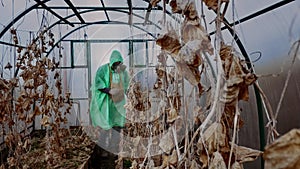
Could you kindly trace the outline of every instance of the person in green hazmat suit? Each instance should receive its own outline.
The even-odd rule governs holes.
[[[93,126],[98,126],[105,130],[111,129],[113,127],[124,127],[126,118],[125,109],[124,107],[125,103],[125,94],[128,88],[129,80],[128,72],[126,71],[126,67],[123,63],[123,59],[121,54],[118,50],[114,50],[110,57],[109,63],[99,67],[96,73],[95,79],[91,89],[92,95],[90,106],[90,113]]]

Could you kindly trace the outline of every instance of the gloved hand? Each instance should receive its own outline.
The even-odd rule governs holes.
[[[126,65],[122,65],[124,64],[120,65],[120,70],[123,71],[126,69]]]
[[[115,88],[111,88],[113,89],[110,89],[109,94],[111,95],[115,95],[121,92],[123,92],[122,89]]]
[[[126,66],[122,64],[119,64],[117,67],[116,65],[115,72],[119,73],[123,72],[126,68]]]

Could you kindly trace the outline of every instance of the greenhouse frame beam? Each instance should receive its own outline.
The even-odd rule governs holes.
[[[80,29],[84,28],[84,27],[96,24],[113,24],[128,25],[128,23],[127,22],[113,21],[100,21],[92,23],[88,24],[85,24],[78,27],[77,27],[64,35],[64,36],[59,39],[47,53],[46,57],[50,56],[49,55],[58,44],[71,34]],[[134,25],[132,25],[132,26],[145,32],[154,38],[156,38],[155,36],[146,30],[138,26]]]
[[[27,47],[16,44],[8,43],[9,42],[0,41],[0,45],[1,44],[9,46],[18,47],[23,48],[27,48]]]
[[[5,28],[1,31],[0,36],[0,40],[2,37],[14,24],[28,13],[34,9],[36,9],[39,5],[40,4],[36,4],[32,6],[25,10],[11,21],[9,24],[8,23],[6,27],[3,27]],[[44,0],[43,2],[45,3],[51,0]]]
[[[64,0],[73,11],[74,13],[81,22],[82,23],[84,24],[86,22],[84,20],[78,12],[74,5],[73,4],[70,0]]]
[[[102,7],[85,7],[82,6],[78,7],[75,8],[79,9],[92,9],[100,11],[103,10],[103,11],[106,10],[108,11],[113,10],[117,10],[115,9],[122,10],[129,10],[129,8],[127,7],[104,7],[106,8]],[[157,10],[161,11],[164,9],[160,6],[159,6],[151,8],[151,10],[149,9],[149,5],[148,7],[132,7],[133,12],[134,11],[138,10],[147,11],[151,12],[153,10]],[[172,16],[172,13],[170,11],[166,10],[166,14],[167,14],[173,19],[178,22],[180,22],[180,20],[174,16]],[[70,9],[69,7],[55,6],[49,6],[49,8],[54,9]],[[41,8],[43,7],[39,7],[37,8]]]
[[[261,15],[268,12],[283,6],[288,4],[296,0],[284,0],[282,1],[281,1],[277,3],[263,9],[243,18],[242,19],[230,24],[230,26],[231,26],[244,22],[253,18]]]
[[[110,21],[110,18],[109,17],[106,9],[104,9],[104,12],[108,21]],[[100,0],[103,7],[104,8],[106,8],[103,0]]]
[[[88,25],[93,24],[104,24],[111,23],[109,24],[114,23],[110,21],[108,22],[104,23],[101,21],[99,22],[93,22],[88,24]],[[50,29],[56,25],[59,24],[64,24],[59,22],[61,21],[58,21],[54,23],[47,28]],[[80,14],[92,12],[97,11],[95,10],[87,10],[85,11],[81,11],[79,12]],[[121,10],[113,9],[115,10],[111,9],[112,11],[124,13],[128,13],[128,12]],[[144,17],[140,16],[142,15],[134,14],[133,12],[133,15],[141,19],[144,19]],[[151,24],[155,26],[159,29],[161,29],[158,25],[150,21],[149,20],[150,24]],[[75,14],[71,14],[71,15],[64,17],[67,19],[72,17],[76,15]],[[154,35],[151,34],[151,36],[155,37],[154,36]],[[136,25],[140,25],[138,24],[133,24]],[[74,24],[76,24],[75,22]]]
[[[80,6],[76,7],[76,9],[80,9],[81,10],[85,9],[89,9],[101,11],[105,11],[105,10],[109,11],[118,9],[119,10],[129,10],[129,7],[117,7],[119,6],[111,7],[99,7],[83,6]],[[62,10],[66,9],[70,9],[70,7],[66,6],[48,6],[49,8],[54,9],[58,9]],[[143,11],[149,9],[146,7],[132,7],[133,11],[137,10],[138,11]],[[156,7],[151,10],[162,10],[162,8],[158,7]],[[35,8],[43,9],[43,7],[37,7]]]
[[[226,22],[229,26],[232,26],[237,25],[254,18],[266,13],[283,6],[288,4],[296,0],[284,0],[282,1],[281,1],[277,3],[263,9],[258,11],[243,18],[232,23]],[[227,26],[224,26],[220,29],[223,30],[227,29]],[[216,33],[216,31],[212,32],[209,34],[212,35]]]
[[[108,43],[123,42],[142,42],[155,41],[155,39],[132,39],[126,38],[128,39],[123,39],[119,40],[115,39],[96,39],[82,40],[78,39],[80,40],[76,39],[75,40],[73,39],[65,39],[61,41],[63,42],[67,42],[71,41],[75,43],[81,43],[89,41],[91,43]]]
[[[28,13],[35,9],[44,9],[43,7],[39,7],[39,4],[35,4],[25,10],[13,19],[0,33],[0,40],[8,30],[18,21]],[[125,13],[129,13],[121,10],[119,9],[128,10],[128,7],[106,7],[108,8],[100,7],[75,7],[78,9],[87,9],[88,11],[81,12],[83,11],[77,12],[81,14],[83,13],[97,11],[108,10],[121,12]],[[69,7],[56,7],[58,6],[50,7],[48,5],[48,8],[55,9],[72,9]],[[146,10],[149,8],[138,7],[134,7],[131,9],[136,10]],[[59,20],[50,26],[50,28],[56,25],[57,24],[62,24],[64,23]],[[166,13],[170,15],[169,16],[178,22],[179,22],[179,20],[173,16],[172,17],[170,12],[168,12]],[[156,8],[152,8],[152,10],[162,10],[162,8],[158,7],[154,7]],[[150,21],[148,21],[149,23],[154,25],[160,29],[160,27]],[[132,14],[135,16],[145,19],[145,18],[135,15],[137,14]],[[45,3],[51,0],[44,0],[43,2]],[[74,13],[73,15],[69,15],[72,17],[76,15]],[[66,19],[71,17],[64,17],[66,18]],[[88,10],[89,9],[91,10]]]
[[[40,5],[45,9],[51,13],[59,19],[65,22],[66,24],[67,22],[70,26],[74,27],[74,25],[69,22],[69,21],[65,19],[54,11],[49,7],[46,5],[45,6],[45,1],[35,0],[34,1],[39,5]]]

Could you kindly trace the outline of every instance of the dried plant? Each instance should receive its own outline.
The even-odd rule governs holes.
[[[155,168],[159,169],[176,168],[197,168],[207,169],[242,168],[242,163],[254,160],[263,153],[260,151],[236,145],[236,137],[238,129],[241,128],[243,123],[240,117],[241,112],[238,107],[238,102],[241,100],[247,101],[249,97],[248,87],[256,81],[257,77],[246,68],[245,63],[239,56],[232,46],[228,46],[221,42],[219,50],[213,48],[209,37],[204,28],[201,26],[200,21],[194,1],[189,1],[171,0],[170,5],[173,12],[182,14],[184,17],[180,30],[175,30],[168,22],[164,29],[155,42],[161,47],[161,53],[157,56],[158,62],[156,69],[157,78],[153,88],[160,99],[160,103],[158,103],[158,118],[144,125],[135,124],[126,129],[129,135],[135,138],[135,144],[131,148],[136,154],[137,146],[143,147],[143,151],[146,156],[141,159],[132,159],[132,169],[139,168]],[[203,54],[214,55],[219,58],[218,75],[220,82],[208,88],[201,84],[202,73],[207,71],[205,65],[209,65],[209,61]],[[179,86],[183,84],[182,78],[186,79],[190,85],[196,87],[198,94],[196,100],[204,95],[209,96],[205,103],[206,110],[196,105],[191,106],[187,97],[183,95]],[[161,152],[160,163],[147,152],[150,148],[155,146]],[[149,136],[154,139],[159,133],[163,133],[161,137],[157,140],[150,142],[147,151],[147,143],[141,141],[140,136]],[[137,93],[131,92],[132,94],[129,100],[132,109],[136,103],[142,102],[136,98],[144,98],[141,94],[133,95]],[[204,1],[210,9],[218,10],[218,1]],[[176,67],[172,70],[167,70],[166,61],[170,57],[174,62]],[[192,122],[186,117],[190,107],[194,108]],[[178,141],[181,133],[184,133],[184,138]],[[151,1],[155,6],[158,1]],[[228,3],[228,1],[220,1],[220,3]],[[211,83],[215,83],[215,80],[210,80]],[[190,128],[190,124],[195,125]]]
[[[47,130],[46,134],[43,151],[34,157],[44,162],[44,166],[48,167],[60,165],[60,161],[66,159],[69,147],[72,146],[72,140],[65,139],[70,136],[70,132],[63,128],[67,122],[67,114],[70,113],[72,105],[69,92],[64,92],[63,89],[60,75],[60,71],[56,70],[59,64],[54,56],[52,59],[45,57],[46,53],[48,47],[54,47],[54,35],[50,30],[44,29],[38,35],[26,48],[17,48],[17,52],[16,73],[14,78],[8,79],[0,78],[0,92],[1,98],[0,102],[1,106],[0,117],[0,122],[5,138],[5,143],[9,151],[9,156],[7,160],[9,168],[29,168],[29,163],[31,158],[28,153],[32,144],[31,138],[27,135],[31,133],[27,128],[35,122],[36,117],[41,116],[41,125]],[[17,33],[16,29],[11,29],[11,33],[15,44],[18,44]],[[9,62],[5,68],[10,69],[13,67]],[[23,130],[25,132],[19,132]]]

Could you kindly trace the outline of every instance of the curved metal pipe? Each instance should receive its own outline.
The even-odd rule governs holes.
[[[12,27],[10,26],[14,26],[12,25],[17,22],[17,21],[23,17],[28,13],[34,9],[36,9],[39,5],[40,4],[36,4],[32,6],[24,11],[16,17],[5,27],[4,28],[1,32],[0,35],[0,40],[2,37],[6,32],[7,31]],[[46,1],[42,1],[45,3],[51,0],[44,0]]]
[[[23,17],[28,13],[35,9],[38,9],[39,4],[35,4],[24,11],[16,17],[5,27],[4,28],[1,32],[0,35],[0,40],[3,36],[11,27],[15,23]],[[123,11],[112,8],[108,8],[104,10],[117,11],[125,13],[129,13],[124,11]],[[178,22],[180,22],[176,19],[178,18],[173,17],[171,12],[167,11],[167,13],[170,17]],[[104,9],[101,8],[95,8],[97,9],[88,10],[91,11],[101,11],[105,9],[103,8]],[[59,20],[55,23],[58,24],[62,21]],[[44,0],[46,1],[42,1],[45,3],[51,0]],[[161,6],[160,8],[156,9],[158,10],[162,10]],[[70,14],[68,17],[65,17],[66,19],[69,18]],[[135,17],[137,15],[133,13]],[[73,14],[72,17],[76,15],[74,14]],[[85,12],[81,12],[79,13],[83,13]],[[135,8],[132,9],[135,10]],[[53,26],[54,25],[50,26],[53,27]],[[51,8],[50,6],[49,8]],[[152,21],[151,23],[153,23]]]
[[[64,35],[61,39],[57,41],[53,47],[48,51],[46,57],[50,56],[49,55],[58,44],[68,36],[78,30],[87,26],[89,26],[95,24],[117,24],[128,25],[128,23],[127,22],[113,21],[98,21],[100,22],[88,23],[86,24],[76,28]],[[134,25],[132,25],[132,26],[145,32],[154,38],[157,38],[149,32],[138,26]]]
[[[91,12],[98,11],[97,9],[89,9],[91,10],[80,11],[79,14],[82,14]],[[127,13],[128,15],[128,12],[126,11],[115,9],[109,9],[107,10],[114,11],[123,13]],[[59,22],[61,21],[58,21],[54,23],[47,28],[50,29],[58,24],[63,24]],[[135,16],[141,19],[146,19],[140,15],[136,14],[133,14],[133,16]],[[65,17],[65,19],[68,19],[77,15],[73,14],[72,14],[70,15]],[[151,25],[152,24],[154,25],[158,28],[161,29],[158,25],[151,21],[149,21]]]

